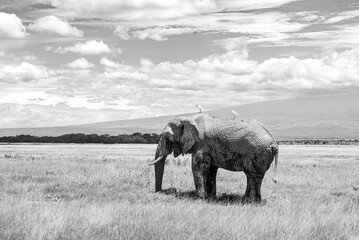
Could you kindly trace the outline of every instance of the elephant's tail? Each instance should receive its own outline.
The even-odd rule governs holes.
[[[277,145],[276,146],[272,146],[272,153],[274,157],[274,177],[272,179],[274,183],[277,183],[277,175],[276,177],[277,173],[278,157],[278,155],[279,149]]]

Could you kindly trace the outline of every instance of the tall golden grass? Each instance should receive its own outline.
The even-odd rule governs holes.
[[[273,168],[269,170],[263,182],[262,191],[263,205],[240,205],[240,199],[246,188],[245,175],[241,172],[219,171],[217,179],[218,199],[209,203],[196,197],[190,165],[190,157],[186,156],[178,159],[169,158],[165,171],[163,193],[154,193],[154,172],[147,164],[154,157],[155,145],[46,145],[0,145],[0,239],[248,239],[351,239],[359,239],[359,148],[355,146],[280,146],[280,162],[278,173],[279,184],[272,183]]]

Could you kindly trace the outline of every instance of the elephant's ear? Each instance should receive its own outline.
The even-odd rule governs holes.
[[[197,123],[193,120],[183,120],[181,121],[182,125],[182,131],[181,140],[182,150],[182,154],[186,154],[192,147],[195,143],[203,139],[203,135],[202,131],[199,130]]]

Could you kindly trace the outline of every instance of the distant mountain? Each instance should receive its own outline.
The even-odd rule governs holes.
[[[294,99],[264,102],[239,106],[232,108],[241,116],[245,116],[254,118],[266,125],[278,138],[359,138],[359,94],[345,95],[325,97],[316,98]],[[233,115],[229,109],[214,110],[212,114],[229,117]]]
[[[233,118],[234,116],[231,110],[235,110],[241,117],[249,117],[257,119],[269,128],[277,138],[359,138],[359,94],[354,94],[350,95],[344,95],[313,98],[293,99],[272,101],[243,105],[230,108],[220,109],[206,112],[207,114],[229,118]],[[59,127],[29,128],[0,129],[0,136],[10,136],[22,134],[26,134],[40,136],[56,136],[68,133],[83,133],[88,134],[92,133],[116,135],[116,134],[140,132],[143,133],[160,133],[166,124],[173,116],[162,116],[160,117],[125,120]],[[180,114],[183,115],[191,115],[196,113]]]

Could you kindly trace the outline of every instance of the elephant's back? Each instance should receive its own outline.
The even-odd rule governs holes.
[[[257,151],[261,149],[265,149],[272,146],[277,144],[271,132],[262,124],[256,120],[249,118],[244,118],[228,119],[218,118],[214,117],[207,125],[207,130],[206,132],[210,138],[215,139],[218,141],[222,141],[224,145],[228,146],[231,150],[236,149],[240,152],[248,152]]]

